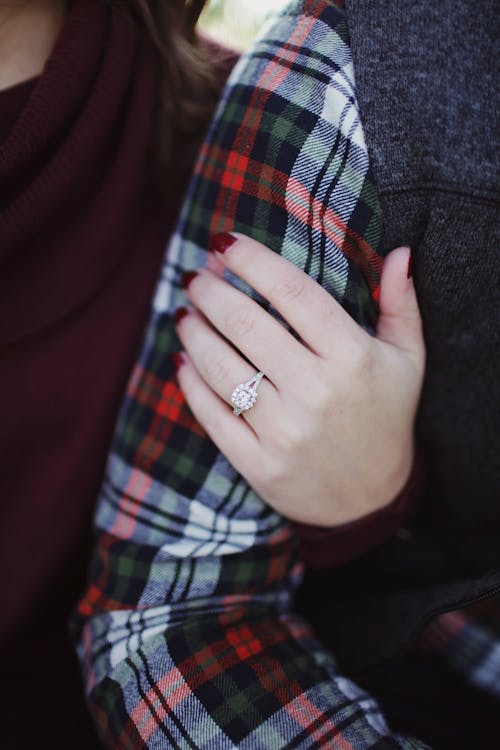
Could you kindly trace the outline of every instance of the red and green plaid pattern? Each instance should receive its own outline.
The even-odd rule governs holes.
[[[250,234],[297,264],[326,287],[365,328],[374,328],[381,259],[380,242],[381,214],[358,113],[345,13],[341,5],[329,0],[304,0],[294,3],[273,23],[233,71],[199,158],[177,231],[168,249],[140,356],[131,378],[119,420],[96,515],[96,543],[89,586],[79,606],[79,652],[85,676],[89,704],[107,748],[249,748],[423,748],[423,743],[391,734],[374,699],[338,672],[335,660],[314,637],[308,625],[293,613],[293,595],[302,572],[290,524],[265,505],[207,438],[187,408],[174,376],[171,356],[179,348],[171,314],[184,301],[180,283],[182,272],[211,262],[206,250],[211,231],[234,230]]]
[[[446,613],[435,620],[424,632],[417,645],[418,650],[427,655],[435,655],[455,672],[460,675],[472,686],[500,700],[500,598],[496,597],[485,601],[474,608]]]

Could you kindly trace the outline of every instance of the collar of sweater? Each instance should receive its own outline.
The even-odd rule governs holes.
[[[0,265],[2,277],[2,292],[0,296],[0,345],[6,345],[53,325],[81,305],[103,285],[130,247],[139,231],[144,212],[137,209],[139,203],[148,200],[143,188],[152,126],[156,72],[154,54],[144,39],[119,11],[98,0],[74,0],[64,27],[40,77],[34,82],[20,111],[0,146]]]

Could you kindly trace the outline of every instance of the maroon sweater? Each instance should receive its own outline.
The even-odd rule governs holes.
[[[92,748],[91,730],[86,724],[78,672],[66,633],[66,616],[83,587],[90,537],[90,522],[122,393],[141,338],[165,244],[174,224],[179,198],[178,190],[161,202],[153,181],[148,156],[151,139],[156,80],[156,59],[146,41],[105,4],[96,0],[76,0],[41,78],[0,95],[2,142],[0,146],[0,391],[2,401],[0,427],[1,485],[0,518],[0,569],[3,573],[0,631],[2,686],[2,745],[19,748]]]
[[[44,72],[39,78],[0,93],[0,393],[2,399],[0,429],[1,483],[0,520],[0,569],[3,573],[0,643],[2,678],[3,739],[10,748],[86,748],[97,746],[86,718],[76,664],[66,632],[66,617],[83,587],[90,539],[90,523],[123,390],[138,348],[165,245],[175,222],[181,194],[177,164],[171,165],[177,188],[164,198],[157,189],[150,161],[157,73],[155,54],[145,38],[115,11],[98,0],[75,0]],[[339,531],[300,529],[305,552],[313,564],[329,565],[384,540],[400,525],[408,511],[415,475],[405,494],[386,511]],[[180,182],[187,183],[187,169]]]

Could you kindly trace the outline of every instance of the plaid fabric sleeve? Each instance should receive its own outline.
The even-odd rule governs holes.
[[[132,375],[119,419],[95,518],[96,542],[88,587],[80,603],[76,625],[89,705],[104,743],[109,748],[263,749],[296,748],[424,748],[424,743],[392,734],[374,699],[339,672],[335,660],[314,637],[307,623],[293,613],[293,595],[302,571],[292,527],[259,498],[207,438],[187,408],[173,373],[171,356],[178,348],[171,313],[184,301],[179,281],[182,272],[211,262],[206,252],[209,232],[234,229],[250,234],[297,264],[326,287],[365,328],[374,328],[380,268],[380,212],[358,112],[344,10],[329,0],[304,0],[292,3],[270,26],[233,72],[203,146],[176,233],[168,249],[139,359]]]
[[[435,619],[425,630],[416,645],[417,650],[429,657],[433,657],[444,663],[471,685],[498,700],[500,699],[500,597],[496,596],[483,601],[474,607],[446,613]]]

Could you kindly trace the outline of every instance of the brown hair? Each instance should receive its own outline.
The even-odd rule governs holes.
[[[218,96],[219,88],[214,70],[214,60],[196,34],[195,27],[207,0],[121,0],[121,4],[131,12],[134,18],[147,32],[160,55],[161,66],[155,158],[162,167],[168,163],[177,138],[182,138],[184,146],[183,152],[189,151],[190,142],[195,147],[212,114]]]

